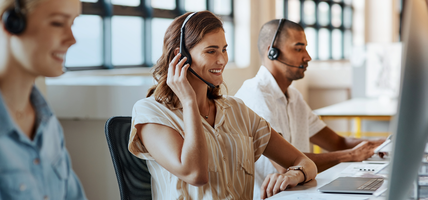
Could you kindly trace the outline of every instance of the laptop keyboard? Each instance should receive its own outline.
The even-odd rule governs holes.
[[[378,189],[382,184],[384,179],[372,179],[368,181],[356,189],[361,190],[369,190],[374,191]]]

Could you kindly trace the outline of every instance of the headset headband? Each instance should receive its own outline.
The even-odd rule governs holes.
[[[184,29],[186,24],[190,18],[194,15],[198,13],[199,12],[195,12],[191,14],[187,16],[187,17],[183,23],[181,29],[183,30]]]
[[[22,12],[20,2],[19,0],[15,0],[15,12],[17,13],[21,13]]]
[[[279,21],[277,29],[273,38],[272,42],[270,46],[270,48],[275,48],[273,46],[277,36],[280,30],[282,23],[283,19],[281,18]]]
[[[181,28],[180,39],[180,47],[181,59],[184,59],[182,58],[187,57],[187,59],[185,63],[187,63],[191,65],[192,61],[192,59],[189,52],[188,51],[185,46],[185,26],[190,18],[196,14],[198,13],[196,12],[193,13],[188,15],[186,19],[184,21]],[[190,67],[189,66],[188,70],[205,83],[210,87],[213,88],[217,87],[211,83],[208,82],[201,77]]]

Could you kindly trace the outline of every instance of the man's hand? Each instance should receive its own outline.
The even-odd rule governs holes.
[[[379,140],[375,140],[369,141],[373,143],[375,143],[373,144],[377,147],[376,148],[386,141],[386,139],[377,139]],[[385,158],[383,157],[388,156],[388,152],[378,152],[378,156],[381,158]]]
[[[386,141],[386,139],[379,139],[375,140],[370,140],[369,142],[373,143],[376,147],[380,145]]]
[[[349,150],[351,156],[350,160],[356,162],[360,162],[369,158],[373,156],[374,154],[374,149],[382,143],[371,141],[363,141],[353,148]]]
[[[299,183],[303,181],[303,173],[299,171],[291,170],[289,172],[282,174],[275,173],[271,174],[268,175],[265,179],[261,187],[261,199],[269,198],[270,197],[288,188],[294,187],[295,186]]]

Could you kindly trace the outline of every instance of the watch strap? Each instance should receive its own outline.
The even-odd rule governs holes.
[[[298,184],[300,185],[304,184],[310,181],[311,180],[306,181],[307,179],[306,174],[303,169],[303,167],[299,166],[294,166],[287,168],[287,172],[291,170],[296,170],[301,171],[304,177],[304,180],[300,183]]]

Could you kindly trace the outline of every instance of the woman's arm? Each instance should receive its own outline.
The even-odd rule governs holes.
[[[263,199],[271,196],[287,188],[295,186],[300,183],[306,182],[315,178],[317,173],[317,169],[315,163],[294,147],[289,143],[282,137],[273,129],[272,130],[271,137],[267,146],[263,154],[270,159],[274,161],[281,166],[286,169],[292,166],[301,166],[305,172],[305,176],[300,170],[291,170],[287,172],[280,174],[272,174],[266,177],[261,187],[261,198]]]
[[[208,150],[204,133],[202,123],[197,105],[195,92],[187,80],[186,76],[189,65],[182,66],[186,59],[185,58],[178,62],[181,55],[177,54],[170,64],[168,71],[168,78],[167,83],[178,97],[183,107],[184,131],[184,140],[177,131],[169,127],[157,124],[147,124],[136,126],[140,139],[153,158],[163,167],[170,172],[191,185],[198,186],[205,185],[208,181]]]
[[[183,116],[185,125],[184,130],[185,134],[183,139],[179,133],[173,129],[164,125],[154,124],[145,124],[136,126],[141,140],[144,145],[153,158],[164,168],[184,181],[195,186],[201,186],[208,182],[208,159],[207,146],[199,116],[195,117],[192,113],[196,109],[191,107],[187,108],[183,106]]]

